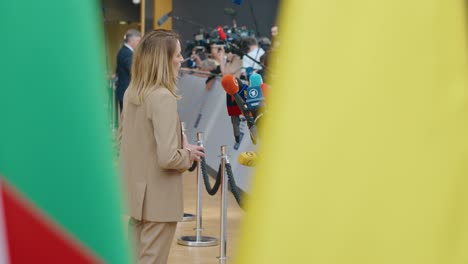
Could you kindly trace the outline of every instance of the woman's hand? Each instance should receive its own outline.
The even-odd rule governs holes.
[[[189,151],[190,155],[190,160],[191,162],[196,161],[200,161],[201,157],[205,157],[205,155],[204,151],[205,151],[204,147],[203,147],[196,145],[189,144],[187,138],[185,134],[183,136],[183,147]]]
[[[204,151],[205,151],[204,147],[202,147],[197,145],[187,144],[189,145],[185,146],[185,149],[189,150],[190,156],[190,160],[191,162],[196,161],[200,161],[201,157],[205,157]]]

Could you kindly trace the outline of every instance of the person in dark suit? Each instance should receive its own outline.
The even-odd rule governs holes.
[[[119,103],[121,112],[123,108],[123,100],[124,94],[130,82],[131,72],[131,66],[133,54],[141,39],[141,33],[137,30],[133,29],[129,29],[126,33],[124,37],[124,44],[118,53],[117,58],[116,74],[118,78],[116,84],[116,97]]]

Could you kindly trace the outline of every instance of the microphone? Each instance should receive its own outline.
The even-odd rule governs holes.
[[[234,98],[237,104],[246,118],[247,120],[250,116],[249,113],[249,109],[240,95],[238,94],[239,90],[239,82],[233,75],[229,74],[227,75],[226,75],[221,79],[221,83],[226,93],[232,96],[234,96]]]
[[[230,95],[226,92],[226,105],[229,118],[230,117],[233,129],[234,138],[236,143],[236,145],[234,145],[234,149],[236,149],[240,143],[241,139],[240,122],[240,116],[242,113],[240,109],[235,101],[234,96]]]
[[[222,83],[223,87],[226,87],[229,91],[230,92],[226,92],[226,103],[228,115],[230,116],[231,121],[233,129],[234,138],[236,143],[233,148],[237,150],[237,149],[241,141],[240,119],[239,115],[243,114],[237,103],[234,96],[230,94],[231,92],[232,94],[234,93],[236,89],[235,84],[233,84],[233,81],[231,82],[232,79],[222,79]],[[233,86],[235,87],[230,87]]]
[[[254,73],[250,75],[250,86],[245,92],[246,103],[248,104],[249,108],[255,110],[259,107],[261,106],[261,104],[264,100],[263,92],[262,91],[261,86],[263,82],[261,75]]]
[[[226,75],[221,79],[221,83],[226,93],[232,96],[234,96],[234,99],[237,104],[242,112],[242,113],[246,119],[249,126],[249,127],[254,126],[254,121],[250,114],[250,110],[244,100],[239,94],[239,80],[229,73],[228,75]]]
[[[157,24],[159,26],[163,25],[172,15],[172,11],[171,11],[167,13],[162,16],[158,19]]]
[[[225,81],[224,86],[226,86],[230,93],[226,92],[226,103],[228,115],[230,116],[233,129],[234,137],[236,144],[234,145],[234,149],[237,150],[241,141],[243,137],[243,133],[241,132],[240,125],[242,112],[236,100],[235,101],[235,96],[229,93],[235,94],[234,93],[237,89],[233,83],[231,78],[226,84],[226,78]],[[244,84],[239,80],[236,79],[237,83],[242,83],[243,86],[241,90],[237,92],[238,95],[242,95],[244,89],[248,88],[248,86]]]
[[[236,78],[231,74],[227,74],[221,79],[221,83],[225,92],[231,95],[232,95],[236,94],[239,90],[239,85]]]
[[[220,38],[222,41],[226,41],[227,39],[227,37],[222,27],[220,26],[217,27],[218,34]]]
[[[263,80],[261,75],[257,73],[253,73],[253,75],[252,73],[249,80],[250,82],[250,86],[252,87],[256,87],[261,85],[262,83],[263,85]]]
[[[228,115],[231,116],[240,116],[242,113],[240,109],[235,100],[234,96],[227,93],[226,94],[226,99]]]
[[[239,164],[250,167],[252,167],[256,166],[258,158],[256,152],[250,151],[246,152],[241,152],[238,157],[238,160]]]
[[[239,107],[247,122],[250,131],[250,135],[253,143],[256,144],[256,132],[255,121],[251,113],[249,108],[242,97],[239,94],[239,84],[240,80],[239,80],[232,75],[228,74],[221,79],[221,83],[223,87],[227,94],[233,96],[236,103]]]

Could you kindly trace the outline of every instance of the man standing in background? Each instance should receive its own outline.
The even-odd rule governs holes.
[[[141,39],[141,33],[137,30],[133,29],[129,29],[126,33],[124,37],[124,44],[118,53],[117,58],[116,74],[118,78],[116,84],[116,97],[119,101],[120,111],[122,111],[123,107],[123,100],[124,94],[130,82],[131,72],[131,68],[132,58],[134,51],[138,45]]]

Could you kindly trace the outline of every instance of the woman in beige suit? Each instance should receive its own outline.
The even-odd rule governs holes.
[[[156,30],[145,35],[135,52],[132,65],[132,77],[129,87],[124,96],[124,108],[122,126],[121,153],[121,160],[122,172],[126,182],[130,220],[129,231],[134,234],[136,242],[136,256],[139,263],[161,264],[166,263],[177,223],[183,216],[182,172],[189,168],[194,160],[199,160],[203,154],[203,148],[195,145],[188,144],[186,138],[182,135],[181,126],[177,111],[176,79],[183,59],[178,35],[170,31],[164,30]]]

